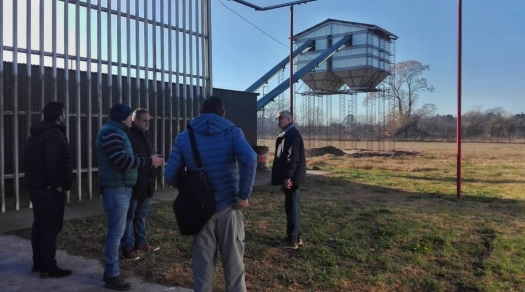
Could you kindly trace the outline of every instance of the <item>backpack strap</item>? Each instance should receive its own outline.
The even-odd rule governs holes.
[[[199,152],[198,151],[195,137],[193,129],[190,125],[191,124],[187,124],[187,128],[189,133],[190,140],[193,154],[197,164],[198,169],[202,169],[202,164]]]

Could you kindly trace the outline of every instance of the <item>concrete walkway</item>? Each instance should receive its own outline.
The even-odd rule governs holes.
[[[25,209],[0,214],[0,262],[0,292],[28,291],[94,291],[103,288],[102,276],[104,268],[100,261],[77,256],[72,256],[61,250],[57,251],[56,259],[61,268],[73,270],[73,276],[57,279],[39,279],[39,273],[31,273],[32,259],[32,251],[30,241],[19,237],[5,234],[6,232],[30,228],[33,221],[32,209]],[[103,213],[102,199],[97,198],[87,201],[70,203],[66,205],[64,221],[81,218],[85,218]],[[126,280],[133,284],[132,291],[164,291],[183,292],[194,291],[191,289],[164,286],[155,284],[144,283],[139,277],[131,277]],[[177,193],[175,189],[157,190],[152,199],[151,204],[162,202],[174,201]],[[257,171],[255,185],[264,185],[270,182],[271,171]],[[324,173],[319,171],[308,171],[308,175],[320,175]]]

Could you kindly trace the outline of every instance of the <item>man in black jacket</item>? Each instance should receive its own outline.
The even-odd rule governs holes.
[[[57,236],[62,229],[66,199],[66,191],[70,190],[74,176],[70,150],[66,135],[66,129],[63,123],[65,119],[65,111],[63,105],[58,102],[50,102],[43,108],[44,120],[31,126],[24,157],[25,177],[24,181],[28,191],[29,197],[33,205],[34,220],[31,233],[31,241],[33,252],[33,263],[32,272],[40,272],[40,278],[51,278],[64,277],[70,275],[72,271],[59,268],[55,261]]]
[[[126,228],[123,236],[121,240],[121,249],[124,257],[131,260],[136,260],[140,258],[134,251],[156,251],[160,248],[147,244],[145,223],[149,208],[150,199],[155,189],[156,182],[157,168],[146,164],[145,166],[139,168],[137,181],[135,185],[132,189],[132,196],[126,220]],[[138,108],[133,112],[132,119],[132,126],[127,133],[133,149],[133,152],[138,155],[150,156],[155,153],[152,144],[150,135],[148,131],[151,117],[148,111],[142,108]],[[135,235],[135,241],[133,238],[133,232]]]
[[[301,238],[301,218],[299,201],[300,197],[299,184],[305,180],[306,176],[306,159],[303,138],[292,122],[292,114],[288,111],[282,111],[278,113],[276,118],[278,127],[283,130],[276,139],[275,155],[272,168],[272,177],[271,181],[272,185],[279,185],[291,191],[284,190],[285,194],[285,210],[287,222],[287,237],[284,243],[284,247],[295,249],[304,244]]]

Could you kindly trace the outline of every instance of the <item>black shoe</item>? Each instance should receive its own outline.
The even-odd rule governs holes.
[[[119,269],[120,275],[124,278],[128,278],[132,276],[133,276],[133,271],[129,270],[125,270]],[[105,281],[107,277],[106,276],[105,272],[104,272],[102,280]]]
[[[124,291],[130,290],[131,288],[131,284],[127,282],[124,282],[123,277],[119,275],[115,277],[104,277],[104,283],[105,281],[104,287],[115,290]]]
[[[287,240],[283,242],[282,243],[282,247],[285,248],[290,249],[294,249],[294,250],[298,249],[299,245],[297,243]]]
[[[70,270],[65,270],[57,267],[56,270],[49,272],[40,272],[40,277],[41,279],[52,278],[59,278],[68,276],[72,274],[72,271]]]
[[[132,249],[128,249],[130,250],[124,251],[123,250],[122,255],[125,259],[132,260],[137,260],[141,258],[135,253],[136,252]]]
[[[40,270],[41,270],[39,266],[37,266],[33,265],[31,269],[31,272],[40,272]]]

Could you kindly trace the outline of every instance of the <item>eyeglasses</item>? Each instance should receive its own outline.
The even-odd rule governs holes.
[[[280,120],[284,118],[283,116],[278,116],[280,117],[276,117],[276,120]]]

